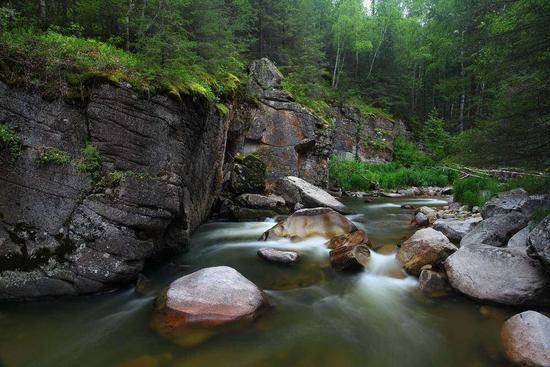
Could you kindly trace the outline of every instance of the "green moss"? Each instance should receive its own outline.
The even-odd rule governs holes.
[[[22,144],[21,139],[17,133],[11,129],[6,125],[0,123],[0,155],[3,159],[9,163],[13,163],[21,156],[22,152]]]
[[[91,178],[95,181],[99,179],[101,169],[102,165],[102,158],[99,151],[96,147],[89,143],[81,150],[82,156],[78,161],[77,166],[80,170],[89,174]]]
[[[227,116],[229,112],[229,109],[225,104],[221,103],[217,103],[216,106],[216,108],[220,116],[223,117]]]
[[[39,163],[43,165],[66,165],[70,163],[72,159],[70,154],[58,148],[52,147],[44,147],[39,149],[37,158],[36,158]]]
[[[97,186],[104,188],[114,188],[119,186],[126,178],[130,177],[134,177],[140,179],[145,179],[149,177],[147,174],[139,172],[132,171],[115,171],[111,172],[104,176],[98,181]]]

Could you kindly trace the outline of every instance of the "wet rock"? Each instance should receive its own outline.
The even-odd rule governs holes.
[[[511,249],[515,249],[524,252],[527,250],[528,242],[529,231],[529,227],[527,225],[526,227],[517,232],[516,234],[512,236],[508,242],[506,247]]]
[[[173,356],[168,353],[158,355],[145,355],[129,360],[117,365],[116,367],[167,367],[172,365],[173,361]]]
[[[492,198],[482,207],[481,212],[484,219],[490,218],[497,215],[506,214],[515,211],[522,212],[525,216],[530,217],[537,208],[550,208],[550,196],[540,195],[530,196],[522,187],[498,194]]]
[[[256,194],[242,194],[236,198],[236,202],[240,205],[244,207],[255,209],[262,209],[273,210],[279,212],[279,214],[284,214],[288,213],[288,209],[286,208],[286,204],[283,198],[279,196],[275,195],[271,195],[267,196]]]
[[[368,246],[359,244],[361,245],[349,246],[341,246],[330,251],[329,256],[331,266],[338,271],[357,271],[361,270],[366,266],[367,266],[370,259],[370,251]]]
[[[542,314],[534,311],[526,311],[512,317],[506,321],[501,331],[501,339],[505,354],[509,361],[520,366],[539,367],[546,367],[550,366],[550,319]]]
[[[368,246],[370,242],[365,232],[361,230],[356,230],[350,233],[331,238],[331,240],[327,244],[328,249],[336,249],[345,246],[352,247],[360,245],[366,245]]]
[[[264,233],[259,240],[264,240],[273,239],[281,237],[292,238],[305,238],[315,236],[319,236],[327,238],[331,238],[341,235],[350,233],[357,230],[356,226],[347,218],[335,211],[329,208],[315,208],[311,209],[303,209],[296,212]]]
[[[429,269],[423,269],[420,274],[419,279],[419,287],[422,293],[429,297],[440,297],[448,295],[452,291],[448,283],[445,273],[436,271]]]
[[[235,158],[235,163],[231,175],[230,185],[233,192],[238,194],[251,193],[263,193],[265,189],[266,165],[258,155],[254,154],[249,154],[245,155],[237,155]]]
[[[550,305],[550,280],[539,262],[515,250],[484,245],[462,247],[446,259],[444,266],[450,283],[453,288],[468,296],[481,301],[486,301],[515,306],[536,306],[541,307]]]
[[[401,245],[396,257],[401,262],[408,273],[419,276],[422,266],[429,264],[435,266],[439,265],[450,255],[458,249],[441,233],[431,228],[425,228],[418,231]]]
[[[403,204],[402,206],[401,204],[401,209],[404,209],[413,210],[416,208],[413,205],[409,204]]]
[[[529,219],[521,213],[516,211],[512,211],[508,213],[495,215],[478,223],[471,231],[464,235],[460,243],[460,247],[476,246],[481,245],[486,245],[500,247],[505,246],[510,238],[516,233],[527,225]]]
[[[345,211],[345,206],[335,198],[322,189],[313,185],[306,181],[297,177],[288,176],[277,180],[274,191],[284,199],[289,205],[293,206],[297,203],[302,203],[306,208],[323,207],[331,208],[337,211]]]
[[[233,268],[222,266],[203,269],[182,277],[171,283],[165,296],[159,297],[157,307],[152,320],[152,327],[162,335],[181,345],[194,345],[211,336],[216,332],[213,328],[242,321],[252,320],[269,304],[266,296],[263,291]]]
[[[404,194],[398,193],[393,193],[383,192],[382,191],[381,196],[389,198],[401,198],[405,196]]]
[[[232,206],[230,210],[229,217],[230,219],[238,221],[256,220],[261,219],[269,218],[277,216],[280,213],[274,210],[264,209],[254,209],[235,206]]]
[[[413,221],[413,225],[417,227],[423,227],[429,225],[428,218],[424,213],[420,212],[419,212],[415,214]]]
[[[462,238],[474,228],[481,220],[481,218],[468,218],[463,220],[459,219],[450,218],[446,219],[439,219],[434,222],[433,228],[436,230],[442,232],[450,240],[454,242],[460,242]]]
[[[263,248],[257,251],[258,256],[270,262],[282,264],[292,264],[298,262],[300,259],[300,253],[293,251],[288,251],[280,250],[269,248]]]
[[[531,257],[540,260],[546,270],[550,272],[550,216],[546,216],[529,234],[528,239],[528,243],[527,254]]]

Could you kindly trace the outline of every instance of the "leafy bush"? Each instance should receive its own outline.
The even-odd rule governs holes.
[[[78,168],[82,171],[88,173],[94,181],[98,179],[100,174],[102,163],[102,159],[99,150],[94,146],[88,143],[81,151],[83,155],[78,164]]]
[[[71,163],[71,156],[66,152],[58,148],[52,147],[45,147],[39,150],[37,159],[40,164],[47,165],[51,164],[56,165],[65,165]]]
[[[455,173],[448,169],[437,167],[405,167],[396,162],[385,164],[368,164],[333,156],[329,162],[329,176],[337,185],[345,190],[370,190],[379,187],[383,189],[393,189],[412,186],[445,186],[451,184],[455,177]]]
[[[426,154],[419,149],[416,144],[409,142],[403,135],[398,135],[394,141],[394,150],[393,157],[395,162],[397,162],[406,167],[417,166],[429,166],[433,165],[433,160],[429,158]]]
[[[3,158],[10,163],[14,162],[19,158],[22,153],[22,145],[21,138],[11,129],[7,125],[0,124],[0,152]]]

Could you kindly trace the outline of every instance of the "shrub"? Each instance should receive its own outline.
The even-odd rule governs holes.
[[[416,144],[409,142],[403,135],[397,135],[394,141],[394,151],[393,155],[394,161],[399,163],[404,166],[408,167],[415,166],[428,166],[433,165],[434,162],[423,152],[419,149]]]
[[[481,206],[495,193],[499,192],[500,186],[498,181],[487,177],[467,177],[469,178],[459,179],[454,182],[453,188],[455,200],[463,204],[471,206]]]
[[[65,165],[71,163],[71,156],[66,152],[60,149],[53,147],[45,147],[39,150],[37,159],[40,164],[47,165],[53,164],[54,165]]]
[[[7,125],[0,124],[0,152],[2,156],[7,162],[12,163],[16,161],[20,157],[22,153],[22,145],[21,138],[11,129]]]
[[[438,117],[435,109],[429,116],[422,129],[420,141],[434,159],[439,160],[443,159],[448,154],[451,138],[450,134],[445,129],[445,124],[444,120]]]
[[[82,154],[82,158],[79,160],[78,167],[81,171],[88,173],[94,181],[98,179],[100,174],[102,163],[102,159],[99,150],[94,146],[89,143],[81,150]]]

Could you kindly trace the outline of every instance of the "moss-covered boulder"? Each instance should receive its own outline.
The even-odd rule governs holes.
[[[237,155],[235,158],[235,162],[230,183],[232,191],[237,194],[250,193],[264,193],[265,187],[266,165],[258,155],[254,154],[248,154],[246,155]]]

